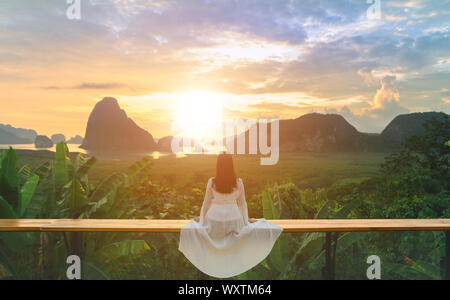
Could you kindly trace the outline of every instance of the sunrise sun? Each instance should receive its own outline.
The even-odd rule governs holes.
[[[175,129],[178,133],[181,136],[199,139],[211,138],[221,134],[223,118],[223,108],[218,98],[213,93],[201,92],[193,92],[181,94],[176,106],[175,123]]]

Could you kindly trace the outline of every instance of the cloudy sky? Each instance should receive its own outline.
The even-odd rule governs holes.
[[[218,106],[201,103],[219,103],[225,118],[294,118],[309,112],[340,113],[361,132],[380,132],[396,114],[434,110],[450,113],[450,0],[381,0],[381,18],[375,18],[366,0],[136,0],[81,0],[81,20],[70,20],[67,16],[67,0],[0,0],[0,123],[11,124],[16,127],[32,128],[43,134],[65,133],[68,137],[77,134],[83,135],[89,114],[96,102],[106,96],[114,96],[136,122],[157,137],[169,134],[171,121],[190,103],[202,113]]]

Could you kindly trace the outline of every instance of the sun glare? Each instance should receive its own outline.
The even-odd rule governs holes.
[[[200,140],[207,138],[213,138],[222,133],[223,112],[222,105],[214,93],[195,92],[191,93],[182,94],[177,104],[175,120],[175,129],[178,133],[179,136],[188,137]]]

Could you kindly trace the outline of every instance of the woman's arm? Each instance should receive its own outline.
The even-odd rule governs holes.
[[[196,218],[195,220],[196,222],[200,222],[202,225],[206,224],[206,219],[207,213],[210,207],[212,198],[213,197],[212,184],[213,179],[211,177],[208,182],[206,190],[204,199],[201,210],[200,217]]]
[[[243,183],[241,179],[238,180],[239,195],[237,201],[238,206],[240,211],[242,215],[244,220],[244,224],[246,224],[246,226],[249,222],[250,221],[250,223],[254,223],[253,222],[248,219],[248,211],[245,194],[245,189]]]

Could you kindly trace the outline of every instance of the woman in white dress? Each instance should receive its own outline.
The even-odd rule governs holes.
[[[192,220],[181,229],[179,249],[191,263],[204,273],[213,277],[222,278],[229,278],[245,272],[257,265],[269,255],[275,242],[280,235],[283,229],[279,226],[262,219],[249,219],[243,183],[241,179],[236,178],[231,155],[227,154],[220,154],[217,161],[216,177],[209,179],[201,211],[200,217]]]

